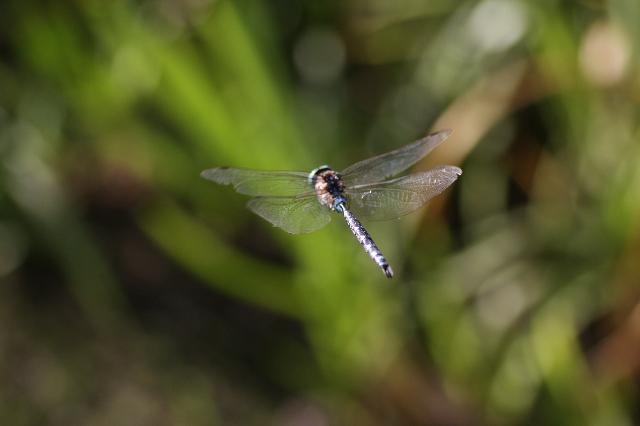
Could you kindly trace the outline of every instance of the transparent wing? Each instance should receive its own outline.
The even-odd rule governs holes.
[[[223,185],[232,185],[237,192],[244,194],[255,196],[294,196],[312,191],[307,181],[308,173],[300,172],[276,171],[262,171],[222,167],[218,167],[205,170],[201,173],[201,177]]]
[[[346,186],[352,186],[376,182],[380,182],[392,177],[405,170],[425,156],[448,137],[452,131],[448,129],[433,133],[413,143],[384,154],[379,155],[356,163],[348,167],[340,173]]]
[[[258,197],[250,200],[247,204],[249,209],[274,225],[292,234],[309,233],[321,228],[331,221],[330,209],[321,205],[318,201],[315,195],[301,198]]]
[[[348,206],[356,216],[372,220],[387,220],[394,219],[407,214],[417,209],[442,192],[449,186],[462,174],[462,170],[454,166],[440,166],[427,171],[410,175],[379,183],[353,187],[346,190],[348,202]]]

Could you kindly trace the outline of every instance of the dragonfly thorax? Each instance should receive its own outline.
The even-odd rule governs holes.
[[[344,184],[340,175],[329,167],[327,166],[322,166],[311,173],[310,178],[310,183],[316,194],[319,202],[323,205],[335,210],[337,205],[345,202],[343,196],[344,188]]]

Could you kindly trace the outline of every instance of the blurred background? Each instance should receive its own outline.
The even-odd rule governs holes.
[[[629,425],[640,422],[640,185],[639,102],[640,4],[637,0],[295,1],[215,0],[9,1],[0,4],[0,419],[9,425],[387,425],[568,424]],[[340,169],[355,161],[407,144],[430,131],[453,128],[451,138],[412,170],[423,170],[438,163],[462,166],[463,176],[427,208],[394,222],[365,223],[397,273],[391,282],[374,266],[339,218],[317,233],[292,237],[246,210],[247,197],[199,178],[200,170],[218,165],[277,170],[310,170],[324,163]]]

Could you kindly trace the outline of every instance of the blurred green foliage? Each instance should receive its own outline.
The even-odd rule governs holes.
[[[41,2],[8,0],[0,5],[0,412],[2,424],[265,424],[308,425],[339,424],[637,424],[640,358],[640,183],[639,104],[640,4],[637,0],[585,1],[532,0],[292,2],[182,0]],[[339,169],[354,161],[406,144],[430,129],[454,128],[453,137],[416,168],[455,163],[465,170],[460,180],[426,210],[394,222],[369,225],[398,276],[391,283],[374,267],[339,219],[314,235],[291,236],[271,226],[244,208],[246,198],[200,179],[199,171],[216,165],[306,171],[326,162]]]

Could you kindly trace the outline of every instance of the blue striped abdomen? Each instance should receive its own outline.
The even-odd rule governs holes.
[[[342,212],[350,229],[365,250],[374,261],[383,271],[388,278],[393,278],[393,271],[384,256],[362,224],[358,220],[343,204],[341,210],[335,209]]]

